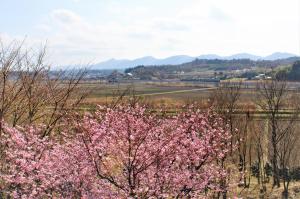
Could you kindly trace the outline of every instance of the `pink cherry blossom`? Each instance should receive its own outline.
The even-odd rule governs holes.
[[[150,113],[143,107],[120,106],[113,109],[102,107],[94,114],[87,114],[82,119],[73,122],[74,129],[59,133],[66,136],[41,137],[39,128],[11,128],[4,124],[4,136],[1,142],[6,146],[4,156],[8,166],[1,175],[5,183],[4,190],[15,198],[100,198],[156,198],[185,197],[204,198],[215,192],[224,191],[219,182],[227,178],[228,173],[217,164],[228,154],[230,135],[223,122],[218,116],[211,112],[204,113],[198,110],[189,110],[176,116],[162,117],[158,114]]]

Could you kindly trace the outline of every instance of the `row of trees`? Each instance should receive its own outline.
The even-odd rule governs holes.
[[[300,79],[300,61],[298,60],[293,63],[291,67],[284,68],[278,71],[277,72],[276,74],[277,78],[283,79],[287,79],[291,81],[299,81]]]
[[[284,188],[283,196],[288,197],[289,184],[292,179],[293,170],[296,171],[299,166],[299,155],[297,150],[299,146],[299,133],[297,124],[299,111],[298,92],[296,89],[291,89],[286,81],[273,78],[275,79],[258,82],[255,92],[243,89],[243,82],[227,82],[222,84],[211,96],[211,104],[225,120],[230,126],[229,130],[233,136],[231,142],[237,144],[237,154],[231,154],[240,171],[244,173],[243,180],[243,185],[246,189],[250,186],[251,174],[257,177],[262,197],[263,197],[266,191],[266,183],[268,183],[271,173],[273,178],[272,187],[280,187],[281,180]],[[253,103],[242,103],[242,101],[248,99],[242,99],[242,91],[247,92],[245,95],[253,93]],[[260,116],[255,116],[255,113],[260,113]]]

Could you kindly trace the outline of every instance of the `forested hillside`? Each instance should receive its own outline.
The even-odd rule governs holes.
[[[186,73],[204,71],[226,71],[259,69],[274,69],[280,66],[291,66],[295,61],[300,60],[300,57],[293,57],[293,58],[274,60],[275,61],[260,60],[256,61],[248,59],[219,60],[219,59],[210,60],[206,59],[197,59],[191,62],[186,63],[178,65],[146,66],[139,66],[132,68],[125,69],[125,73],[131,73],[135,76],[140,77],[147,77],[151,76],[163,78],[166,74],[171,74]]]

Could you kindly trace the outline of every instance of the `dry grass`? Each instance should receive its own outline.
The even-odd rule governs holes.
[[[253,178],[249,188],[243,188],[239,187],[234,190],[231,192],[240,197],[246,199],[254,199],[258,198],[271,199],[280,199],[282,198],[283,186],[282,184],[280,188],[272,188],[272,186],[271,182],[266,184],[266,192],[263,194],[260,193],[259,187],[255,178]],[[300,197],[300,182],[291,182],[290,186],[289,187],[289,198],[294,199],[299,199]]]
[[[163,106],[172,108],[195,102],[207,103],[210,95],[213,90],[200,90],[201,88],[206,87],[212,87],[211,84],[196,83],[174,82],[141,82],[133,84],[128,83],[118,84],[110,84],[92,83],[87,82],[79,86],[82,91],[91,90],[91,92],[86,99],[83,105],[85,107],[94,107],[98,104],[103,105],[108,104],[121,93],[127,89],[130,88],[134,90],[135,94],[143,99],[143,102],[154,105],[159,106],[157,107]],[[246,89],[243,89],[241,97],[241,105],[250,105],[255,97],[255,91]]]

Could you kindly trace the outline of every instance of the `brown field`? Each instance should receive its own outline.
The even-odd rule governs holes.
[[[158,106],[163,106],[171,108],[184,105],[184,104],[197,102],[206,103],[214,89],[216,88],[214,83],[203,83],[201,82],[197,83],[175,82],[144,82],[140,82],[128,83],[114,83],[114,84],[91,82],[85,82],[80,85],[80,90],[85,91],[89,90],[90,92],[85,101],[82,107],[89,107],[93,108],[96,105],[102,105],[110,103],[114,99],[123,94],[128,97],[132,96],[132,92],[138,97],[145,103],[149,103]],[[255,94],[253,90],[249,89],[243,89],[241,99],[242,103],[248,103],[252,101]],[[131,92],[125,92],[129,90],[131,90]]]

